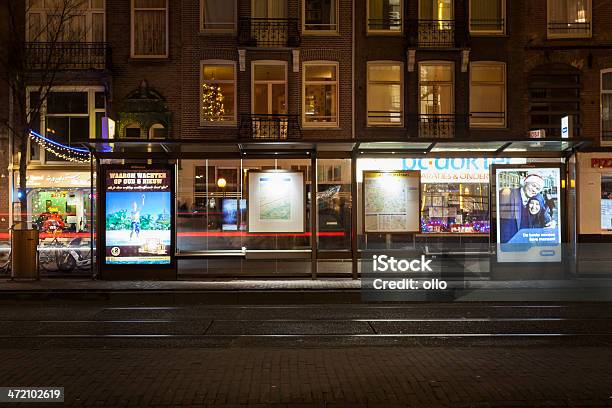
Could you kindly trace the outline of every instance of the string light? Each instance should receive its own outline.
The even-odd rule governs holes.
[[[90,152],[87,150],[64,145],[47,137],[43,136],[32,130],[30,130],[29,135],[31,140],[42,146],[47,151],[67,161],[79,163],[86,163],[90,161]]]
[[[221,87],[207,84],[202,84],[202,116],[205,121],[223,121],[225,116],[224,97]]]

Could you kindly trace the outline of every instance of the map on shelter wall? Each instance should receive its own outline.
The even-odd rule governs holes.
[[[365,171],[363,179],[364,187],[364,219],[365,232],[402,232],[418,230],[419,173],[405,171],[391,172]]]
[[[291,197],[289,193],[291,188],[291,177],[267,177],[263,176],[259,178],[259,220],[268,220],[287,221],[291,219]]]

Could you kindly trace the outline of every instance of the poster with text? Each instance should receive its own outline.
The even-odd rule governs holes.
[[[556,167],[546,168],[542,167],[530,168],[496,168],[497,241],[498,245],[497,262],[561,262],[561,185],[560,168]]]
[[[268,171],[250,171],[248,177],[249,181],[248,214],[248,232],[304,232],[304,181],[302,172]]]
[[[364,228],[367,233],[419,232],[419,213],[420,172],[416,171],[363,171],[364,214]]]
[[[601,209],[601,229],[604,231],[612,231],[612,175],[602,175],[601,180],[601,203],[600,201]]]
[[[143,170],[121,169],[116,170],[108,169],[106,173],[105,212],[105,258],[106,264],[171,264],[171,240],[172,222],[171,171],[167,169],[149,169]]]

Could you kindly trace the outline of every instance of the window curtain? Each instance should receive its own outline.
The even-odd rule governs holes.
[[[134,17],[135,55],[166,55],[166,10],[135,10]]]
[[[217,28],[221,29],[232,28],[234,20],[234,10],[235,2],[232,0],[204,0],[204,28],[208,28],[212,29]]]
[[[585,0],[550,0],[550,5],[551,9],[550,12],[551,22],[563,23],[580,22],[587,22],[587,5]]]
[[[501,0],[472,0],[471,9],[471,19],[478,24],[489,23],[493,23],[501,20]]]
[[[287,14],[286,0],[255,0],[254,4],[253,13],[254,18],[286,18]]]

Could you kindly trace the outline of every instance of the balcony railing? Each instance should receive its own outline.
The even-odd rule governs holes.
[[[475,127],[500,127],[504,126],[505,122],[505,112],[481,112],[472,111],[470,114],[470,126]]]
[[[110,65],[110,54],[108,44],[101,42],[28,42],[26,46],[28,68],[35,70],[100,70],[107,69]]]
[[[417,114],[417,115],[409,118],[409,123],[416,124],[419,138],[446,138],[463,137],[467,136],[468,122],[467,115],[447,114]]]
[[[400,32],[402,27],[402,22],[400,18],[394,18],[390,17],[388,18],[378,19],[372,18],[368,19],[368,31],[394,32]]]
[[[409,39],[409,46],[413,47],[428,48],[455,48],[464,47],[466,44],[465,27],[458,24],[453,20],[412,20],[407,23],[408,27],[407,31]]]
[[[240,114],[240,137],[244,139],[263,140],[288,140],[301,138],[301,130],[299,124],[298,115],[276,114]]]
[[[577,38],[587,37],[590,35],[591,27],[591,22],[554,21],[548,23],[548,34],[550,35],[562,37],[579,37]]]
[[[300,43],[300,37],[297,19],[257,18],[241,18],[239,26],[239,41],[241,45],[255,47],[297,47]]]

